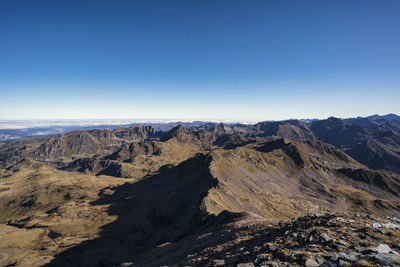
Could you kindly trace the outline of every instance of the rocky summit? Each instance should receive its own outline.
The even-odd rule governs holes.
[[[214,123],[197,123],[188,128],[181,125],[167,128],[137,125],[112,129],[81,130],[63,134],[19,139],[0,143],[0,266],[283,266],[400,266],[400,121],[397,115],[376,116],[366,118],[340,119],[331,117],[325,120],[264,122],[251,125]]]

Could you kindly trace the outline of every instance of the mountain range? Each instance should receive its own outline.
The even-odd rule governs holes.
[[[19,139],[0,143],[0,265],[25,266],[157,266],[165,265],[192,266],[351,266],[395,266],[400,263],[400,143],[400,117],[393,114],[382,116],[376,115],[364,118],[343,119],[267,121],[254,124],[194,123],[187,125],[139,125],[102,129],[81,130],[60,134]]]

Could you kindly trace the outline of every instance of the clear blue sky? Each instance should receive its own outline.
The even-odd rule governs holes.
[[[150,1],[34,1],[2,0],[0,6],[0,119],[128,118],[155,118],[261,120],[296,118],[350,117],[371,114],[400,113],[400,1],[338,0],[292,1],[228,1],[218,0]]]

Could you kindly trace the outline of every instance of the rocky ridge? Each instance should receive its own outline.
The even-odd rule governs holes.
[[[178,265],[203,266],[235,266],[239,267],[268,266],[305,266],[310,267],[321,266],[400,266],[400,247],[398,242],[400,235],[400,220],[396,218],[375,218],[368,215],[327,214],[311,214],[285,222],[279,222],[275,224],[269,224],[260,222],[249,224],[238,223],[223,227],[213,233],[200,235],[195,240],[186,240],[180,242],[196,242],[196,247],[189,252],[187,257],[180,260]],[[160,249],[151,252],[158,256],[163,252],[174,252],[179,255],[179,243],[168,249]],[[168,262],[170,255],[161,260]],[[137,266],[132,261],[131,266]],[[123,266],[129,266],[128,262]]]

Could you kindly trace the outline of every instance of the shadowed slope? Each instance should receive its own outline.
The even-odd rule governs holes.
[[[216,185],[217,181],[208,172],[208,157],[204,155],[199,155],[171,169],[166,169],[158,175],[130,184],[126,184],[117,188],[113,195],[105,195],[99,200],[91,204],[98,205],[111,204],[108,210],[109,214],[118,216],[118,220],[104,227],[99,238],[91,241],[87,241],[76,247],[59,254],[49,266],[63,266],[67,265],[84,266],[110,265],[118,261],[129,260],[139,254],[162,243],[175,241],[183,235],[210,224],[215,220],[215,216],[208,214],[202,205],[203,200],[210,188]]]

